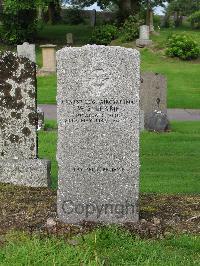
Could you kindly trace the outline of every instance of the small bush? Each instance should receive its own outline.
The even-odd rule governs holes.
[[[191,23],[192,27],[200,28],[200,11],[196,11],[198,12],[193,13],[188,19]]]
[[[90,43],[101,45],[107,45],[111,43],[111,41],[118,37],[118,30],[116,26],[107,24],[108,25],[99,26],[95,28],[92,34],[91,41],[90,39]]]
[[[166,54],[171,57],[178,57],[184,60],[189,60],[198,58],[200,54],[200,49],[197,42],[193,40],[190,36],[173,34],[168,40],[168,44],[167,42],[168,47],[166,51]]]
[[[143,20],[140,19],[138,15],[134,15],[136,16],[129,16],[127,20],[124,23],[122,28],[121,29],[121,36],[120,38],[122,42],[125,41],[131,41],[135,39],[139,36],[139,26],[143,24]]]
[[[64,12],[63,17],[64,22],[68,24],[75,25],[76,25],[80,24],[84,22],[84,20],[81,15],[81,10],[75,7],[70,7],[72,8],[67,8],[67,9],[62,12]]]

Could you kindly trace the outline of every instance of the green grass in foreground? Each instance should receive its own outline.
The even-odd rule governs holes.
[[[199,193],[200,189],[200,166],[199,162],[200,154],[200,122],[172,122],[172,132],[159,134],[155,133],[145,132],[141,134],[141,151],[140,155],[141,159],[141,177],[140,181],[141,185],[140,191],[143,192],[170,193]],[[56,155],[56,150],[57,132],[39,132],[39,151],[40,157],[50,159],[52,162],[52,187],[57,188],[57,165],[55,157]],[[55,127],[55,123],[51,121],[51,126]]]
[[[0,256],[1,266],[12,265],[46,265],[50,266],[57,265],[109,265],[117,266],[126,265],[154,265],[158,266],[177,265],[199,265],[200,257],[200,237],[183,235],[161,240],[145,240],[134,236],[123,230],[118,229],[114,226],[109,228],[101,228],[80,237],[75,237],[73,240],[74,245],[70,244],[66,240],[53,237],[45,238],[40,238],[36,236],[31,237],[21,234],[16,234],[8,236],[8,244],[3,246],[0,251]]]

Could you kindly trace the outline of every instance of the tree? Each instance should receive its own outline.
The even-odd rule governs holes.
[[[151,24],[153,24],[153,9],[157,6],[164,6],[162,7],[166,6],[163,4],[167,1],[163,0],[143,0],[141,1],[141,5],[146,11],[146,25],[149,25],[151,28]]]
[[[118,7],[118,9],[119,13],[123,20],[129,16],[129,15],[138,13],[140,5],[140,1],[142,0],[111,0],[113,1],[107,0],[69,0],[65,0],[62,2],[66,3],[81,7],[86,7],[90,6],[95,3],[97,3],[97,5],[103,9],[105,9],[109,6],[111,2],[116,6]]]
[[[30,0],[4,0],[3,3],[3,12],[2,16],[3,30],[3,40],[6,42],[16,44],[20,43],[24,41],[31,41],[33,38],[36,31],[36,20],[37,10],[34,1]]]
[[[174,15],[175,19],[175,26],[178,26],[182,24],[182,22],[183,16],[187,16],[192,14],[193,13],[198,10],[200,10],[200,0],[192,0],[194,1],[188,0],[172,0],[169,4],[166,10],[167,14],[170,15]]]
[[[61,16],[60,17],[61,9],[61,1],[59,0],[36,0],[35,2],[38,8],[39,12],[40,13],[44,11],[45,10],[47,14],[47,21],[49,24],[53,24],[59,21]],[[41,14],[40,15],[41,17]]]

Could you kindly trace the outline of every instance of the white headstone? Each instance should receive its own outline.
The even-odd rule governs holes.
[[[149,26],[145,25],[141,25],[143,26],[140,26],[139,37],[140,38],[136,40],[136,46],[141,47],[150,46],[152,44],[152,40],[149,40]]]
[[[34,44],[29,44],[28,42],[24,42],[23,45],[17,45],[17,50],[18,56],[26,57],[27,58],[33,62],[36,63],[36,59],[35,46]]]
[[[140,26],[140,39],[149,40],[149,26],[145,25],[141,25],[143,26]]]

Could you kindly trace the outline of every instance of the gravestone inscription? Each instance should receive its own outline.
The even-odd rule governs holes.
[[[47,186],[49,183],[49,162],[45,160],[41,160],[37,159],[38,155],[37,134],[37,117],[36,94],[36,65],[28,59],[23,57],[18,57],[13,53],[7,52],[0,55],[0,182],[10,183],[18,185],[37,186]]]
[[[118,47],[110,47],[90,45],[79,48],[65,48],[57,52],[58,84],[57,104],[58,126],[58,136],[57,157],[59,168],[58,197],[58,215],[63,222],[76,224],[85,221],[92,221],[110,223],[118,223],[138,220],[138,192],[139,170],[139,100],[140,68],[139,51]]]

